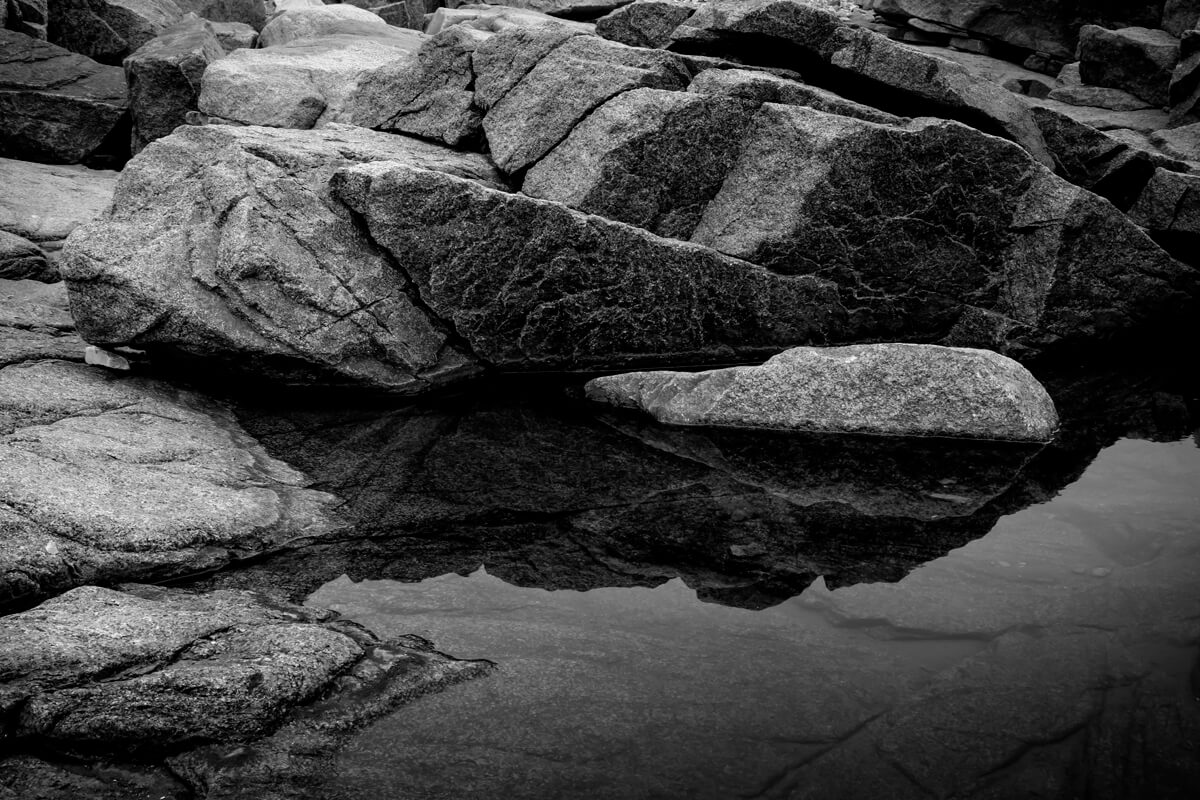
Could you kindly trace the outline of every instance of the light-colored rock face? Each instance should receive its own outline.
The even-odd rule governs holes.
[[[370,11],[350,5],[341,4],[288,10],[274,15],[260,31],[259,47],[271,47],[301,40],[333,35],[362,35],[386,37],[390,35],[411,36],[411,32],[403,32],[388,25],[382,18]]]
[[[595,379],[586,386],[591,399],[648,412],[661,422],[679,425],[697,425],[918,436],[942,436],[1047,442],[1057,428],[1057,415],[1049,395],[1029,372],[1012,360],[988,351],[920,345],[887,344],[826,348],[796,348],[777,355],[760,366],[691,373],[658,372],[634,373]]]
[[[118,590],[82,586],[32,609],[0,619],[0,673],[7,679],[0,691],[0,707],[7,713],[1,731],[9,741],[39,740],[41,749],[81,743],[114,752],[138,742],[179,751],[206,742],[246,744],[279,728],[278,745],[307,731],[309,745],[322,740],[322,708],[310,709],[303,719],[291,719],[294,711],[322,695],[335,697],[351,710],[341,712],[343,724],[372,715],[370,702],[354,710],[354,700],[339,695],[367,689],[385,697],[403,690],[419,693],[436,691],[450,683],[487,674],[491,664],[460,661],[396,641],[382,641],[363,627],[342,623],[332,611],[287,603],[259,593],[225,590],[202,594],[131,583]],[[189,776],[199,778],[206,773],[199,762]]]
[[[403,31],[401,36],[388,35],[381,37],[347,34],[304,39],[265,49],[239,49],[212,65],[204,73],[198,109],[204,113],[246,124],[303,129],[334,122],[376,127],[396,111],[379,105],[375,75],[380,72],[385,77],[415,69],[415,54],[423,39],[413,31]]]
[[[0,30],[0,152],[7,156],[57,163],[76,163],[96,154],[123,114],[128,101],[121,68],[104,66],[86,57],[14,31]]]
[[[632,46],[643,47],[663,47],[670,42],[672,32],[696,11],[697,4],[678,0],[636,0],[597,20],[595,33],[605,38]]]
[[[361,161],[392,160],[487,181],[498,177],[483,156],[455,152],[422,141],[347,127],[303,132],[230,126],[185,127],[147,148],[122,174],[112,213],[72,238],[63,253],[63,268],[83,335],[98,344],[128,342],[173,344],[195,353],[236,354],[239,360],[317,371],[329,382],[359,381],[410,392],[472,373],[477,368],[423,309],[387,258],[352,221],[349,211],[330,197],[326,182],[339,167]]]
[[[112,198],[118,175],[115,171],[90,169],[80,166],[50,165],[0,158],[0,184],[6,188],[0,195],[0,229],[37,242],[63,240],[81,223],[97,218],[106,209]]]
[[[577,36],[568,39],[545,56],[487,111],[482,124],[494,159],[501,168],[510,173],[526,168],[542,157],[569,133],[588,113],[618,93],[641,87],[683,90],[691,78],[678,57],[663,52],[633,48],[590,36]]]
[[[5,509],[0,517],[0,594],[6,599],[34,596],[80,584],[124,578],[179,575],[222,566],[240,557],[303,539],[318,539],[342,528],[330,513],[333,497],[306,489],[304,476],[272,458],[242,430],[226,408],[203,397],[148,380],[115,378],[104,370],[58,361],[41,361],[4,367],[0,372],[0,497]]]

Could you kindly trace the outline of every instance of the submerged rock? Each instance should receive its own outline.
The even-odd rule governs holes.
[[[988,351],[920,345],[882,344],[827,348],[795,348],[775,356],[762,365],[694,373],[662,372],[632,373],[594,379],[586,385],[589,399],[648,412],[661,422],[671,424],[846,432],[914,436],[927,435],[1044,442],[1052,437],[1058,423],[1052,400],[1033,376],[1016,362]]]
[[[270,456],[242,430],[226,407],[198,395],[144,379],[119,379],[105,371],[59,361],[41,361],[0,368],[0,598],[0,602],[25,599],[89,582],[170,577],[216,568],[242,557],[335,534],[344,526],[331,515],[332,496],[306,489],[306,477]]]

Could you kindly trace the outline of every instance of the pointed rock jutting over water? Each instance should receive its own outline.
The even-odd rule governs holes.
[[[827,348],[795,348],[775,356],[762,365],[695,373],[661,372],[632,373],[594,379],[585,388],[590,399],[647,412],[661,422],[678,425],[720,426],[912,436],[941,436],[1042,442],[1051,439],[1059,423],[1052,400],[1035,378],[1015,361],[990,351],[907,344],[880,344]]]

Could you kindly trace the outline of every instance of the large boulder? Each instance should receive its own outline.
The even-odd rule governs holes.
[[[290,10],[275,14],[261,30],[258,42],[259,47],[269,47],[307,39],[336,35],[361,35],[386,37],[393,34],[404,37],[412,35],[394,29],[375,13],[352,5],[340,4]]]
[[[293,604],[253,592],[224,590],[203,594],[133,583],[116,589],[85,586],[0,621],[0,672],[7,681],[0,690],[1,732],[9,741],[38,741],[38,752],[79,747],[120,754],[135,746],[161,754],[206,743],[245,744],[299,721],[295,712],[305,707],[311,744],[320,741],[322,724],[336,723],[314,701],[333,696],[342,706],[355,703],[355,695],[388,694],[400,683],[411,697],[436,691],[450,684],[489,673],[490,662],[460,661],[420,646],[416,637],[387,641],[327,610]]]
[[[1048,441],[1059,424],[1052,400],[1035,378],[1017,362],[990,351],[908,344],[881,344],[826,348],[797,348],[785,351],[761,365],[694,373],[666,372],[630,373],[594,379],[585,386],[588,398],[644,411],[667,424],[919,436],[944,436],[1025,441]]]
[[[725,96],[650,89],[637,89],[621,94],[599,107],[571,131],[570,135],[527,173],[522,190],[530,196],[557,201],[578,209],[642,227],[663,236],[688,240],[708,203],[713,199],[738,155],[746,128],[757,107],[752,101]]]
[[[696,11],[697,4],[681,0],[636,0],[611,12],[596,22],[596,33],[606,39],[637,47],[663,47],[670,43],[672,32]]]
[[[692,78],[684,62],[672,54],[628,46],[591,36],[569,37],[543,57],[510,89],[488,109],[482,123],[495,163],[507,172],[512,173],[528,168],[552,149],[588,114],[615,95],[636,88],[683,89]]]
[[[490,181],[499,177],[484,158],[404,137],[339,126],[309,132],[217,125],[184,127],[149,147],[123,171],[110,214],[74,234],[65,250],[62,266],[83,336],[98,344],[174,345],[194,353],[227,356],[271,374],[299,372],[329,382],[361,382],[413,393],[477,371],[478,366],[397,272],[397,268],[328,191],[328,179],[340,166],[361,161],[390,160]]]
[[[71,51],[85,55],[102,63],[119,65],[124,57],[158,35],[181,18],[184,12],[173,0],[48,0],[49,12],[48,40]]]
[[[42,595],[77,585],[123,579],[160,579],[216,568],[245,557],[338,533],[344,526],[332,516],[333,496],[306,489],[306,477],[271,457],[241,429],[229,409],[201,396],[149,380],[117,378],[104,370],[60,361],[40,361],[4,367],[0,372],[0,537],[0,596],[4,601]]]
[[[136,154],[151,142],[168,134],[185,122],[187,112],[197,110],[202,79],[207,66],[225,56],[225,51],[213,28],[205,21],[190,13],[181,22],[141,47],[123,61],[129,89],[132,124],[131,151]]]
[[[1174,261],[1108,202],[1053,175],[1016,146],[954,122],[920,118],[905,126],[885,126],[796,106],[764,104],[753,121],[738,160],[715,199],[708,206],[691,240],[784,274],[810,274],[833,280],[860,300],[853,326],[859,336],[880,339],[922,337],[1007,350],[1106,336],[1166,319],[1182,320],[1197,291],[1195,272]]]
[[[709,0],[674,32],[670,48],[733,57],[748,62],[799,69],[808,81],[889,112],[910,115],[921,114],[956,119],[1018,142],[1043,164],[1051,165],[1051,158],[1027,107],[1012,93],[955,63],[891,40],[873,31],[848,25],[831,12],[794,0]]]
[[[0,30],[0,156],[50,162],[73,163],[111,152],[118,157],[127,149],[119,130],[128,102],[124,78],[120,67],[109,67],[49,43],[12,31]]]
[[[211,65],[204,73],[198,109],[206,114],[245,124],[304,129],[337,121],[371,128],[387,119],[395,110],[379,104],[375,76],[380,70],[385,78],[413,68],[416,52],[422,41],[418,34],[382,24],[382,35],[340,34],[301,39],[281,45],[259,49],[238,49]]]
[[[1135,27],[1112,31],[1095,25],[1085,25],[1080,31],[1079,53],[1080,75],[1085,84],[1123,89],[1160,108],[1168,106],[1168,88],[1180,55],[1180,40],[1164,31]]]

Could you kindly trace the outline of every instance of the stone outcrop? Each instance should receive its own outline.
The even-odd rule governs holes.
[[[0,500],[4,505],[0,534],[5,544],[0,560],[0,596],[4,601],[39,596],[83,584],[132,578],[159,579],[217,568],[247,556],[336,534],[343,526],[331,514],[334,497],[305,488],[306,477],[271,457],[243,432],[227,408],[198,395],[149,380],[115,378],[103,370],[59,361],[38,361],[0,369]]]
[[[514,86],[488,108],[483,120],[483,126],[495,163],[508,173],[518,172],[530,166],[561,142],[583,118],[607,100],[620,93],[636,88],[684,89],[690,80],[690,73],[678,57],[663,52],[630,47],[591,36],[576,36],[568,39],[539,60]]]
[[[316,132],[223,126],[185,127],[151,145],[122,172],[111,213],[74,236],[64,252],[63,268],[84,337],[98,344],[172,344],[194,353],[232,356],[274,375],[284,368],[315,371],[331,382],[358,381],[405,391],[416,391],[478,370],[470,356],[448,339],[441,322],[427,313],[388,260],[328,192],[328,179],[340,166],[357,161],[392,160],[488,181],[499,178],[483,156],[460,153],[413,139],[354,128],[328,127]]]
[[[340,4],[334,5],[295,9],[275,14],[261,30],[258,43],[260,47],[271,47],[307,39],[340,35],[358,35],[386,37],[392,34],[406,39],[410,34],[394,30],[376,14],[352,5]]]
[[[118,158],[128,149],[120,130],[128,101],[124,78],[120,67],[109,67],[49,43],[12,31],[0,30],[0,156],[58,163],[74,163],[111,153]]]
[[[1059,424],[1052,400],[1035,378],[1018,363],[990,351],[920,345],[882,344],[827,348],[797,348],[788,350],[755,367],[740,367],[697,373],[661,372],[630,373],[594,379],[585,388],[590,399],[646,412],[666,424],[919,436],[941,436],[1026,441],[1048,441]]]
[[[791,0],[710,0],[674,32],[670,48],[716,55],[734,55],[752,63],[767,63],[801,71],[808,81],[837,91],[849,99],[861,101],[893,113],[938,116],[956,119],[1014,140],[1047,166],[1052,162],[1027,107],[1009,91],[975,75],[959,65],[893,41],[870,30],[848,26],[830,12]]]
[[[232,22],[209,22],[226,54],[237,49],[256,47],[258,35],[256,30],[246,23]]]
[[[1081,78],[1085,84],[1126,90],[1156,107],[1162,108],[1168,105],[1168,87],[1180,56],[1180,40],[1163,31],[1134,27],[1112,31],[1091,24],[1080,29],[1079,57]]]
[[[696,11],[696,4],[677,0],[636,0],[613,11],[596,22],[596,32],[598,36],[632,46],[658,48],[670,44],[672,32]]]
[[[527,195],[563,203],[585,212],[636,225],[664,236],[689,239],[705,207],[715,196],[738,155],[747,126],[756,109],[754,102],[735,97],[653,89],[637,89],[622,93],[595,110],[571,131],[570,135],[527,173],[522,189]]]
[[[135,744],[167,756],[206,743],[247,744],[298,723],[308,729],[311,745],[321,740],[320,731],[348,722],[328,710],[330,697],[351,705],[355,695],[394,694],[376,713],[404,700],[393,684],[401,685],[408,697],[439,690],[453,683],[487,674],[493,666],[487,662],[459,661],[438,653],[415,637],[386,641],[328,610],[286,603],[254,592],[220,591],[204,594],[129,583],[118,590],[83,586],[32,609],[0,619],[0,667],[7,680],[0,692],[0,707],[6,712],[2,731],[8,741],[38,740],[41,750],[85,748],[123,755]]]
[[[830,113],[883,124],[906,124],[909,119],[884,112],[869,106],[847,100],[830,91],[766,72],[724,68],[703,70],[689,85],[688,92],[712,95],[726,95],[745,99],[760,105],[767,102],[780,104],[805,106]]]
[[[379,104],[376,74],[383,81],[412,69],[416,51],[424,40],[417,32],[395,28],[377,19],[370,34],[334,34],[296,39],[277,46],[237,50],[210,66],[204,73],[199,103],[200,112],[245,124],[292,128],[308,128],[336,121],[372,128],[387,119],[395,110]],[[298,12],[289,12],[274,19],[278,21]]]
[[[48,37],[51,42],[106,64],[119,65],[124,57],[158,35],[181,18],[184,12],[173,0],[48,0],[49,29]]]
[[[181,22],[141,47],[123,61],[129,89],[132,130],[131,151],[136,154],[151,142],[168,134],[185,122],[187,112],[197,110],[202,76],[208,66],[225,55],[225,51],[213,28],[204,20],[189,13]]]
[[[9,280],[0,278],[0,367],[41,359],[63,359],[79,361],[83,358],[85,344],[78,336],[68,308],[67,293],[62,283],[45,283],[25,279]]]
[[[1118,328],[1133,328],[1183,310],[1196,290],[1194,272],[1173,261],[1111,205],[1040,168],[1019,148],[956,123],[923,119],[904,127],[878,125],[798,107],[765,104],[756,115],[738,161],[698,225],[692,240],[785,274],[811,274],[834,280],[860,302],[853,326],[859,336],[883,339],[950,335],[948,342],[1001,349],[1104,336]],[[896,264],[906,265],[902,276],[893,269]],[[904,333],[892,325],[903,318]]]

